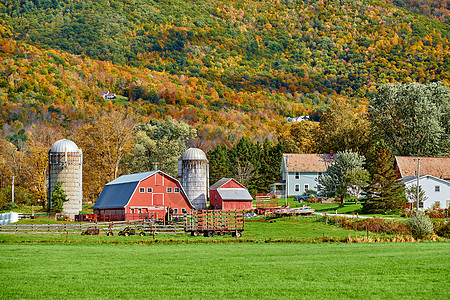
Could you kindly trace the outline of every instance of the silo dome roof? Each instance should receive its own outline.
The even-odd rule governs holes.
[[[182,156],[182,160],[207,160],[206,154],[200,149],[198,148],[189,148],[184,152]]]
[[[59,153],[71,152],[75,152],[77,153],[79,152],[79,148],[78,147],[73,141],[65,139],[61,139],[63,140],[59,140],[53,144],[51,149],[50,152]]]

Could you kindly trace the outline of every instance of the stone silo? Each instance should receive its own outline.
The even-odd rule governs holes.
[[[82,209],[82,165],[83,161],[82,152],[73,141],[63,139],[54,143],[52,147],[49,151],[49,166],[48,189],[48,198],[50,203],[53,190],[58,182],[62,182],[62,188],[66,193],[68,201],[63,204],[63,213],[67,214],[72,220]]]
[[[201,149],[195,148],[190,148],[179,158],[178,165],[178,174],[179,180],[192,204],[197,210],[206,209],[209,181],[209,164],[205,153]]]

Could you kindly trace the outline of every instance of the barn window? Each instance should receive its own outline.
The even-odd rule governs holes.
[[[178,208],[174,208],[174,214],[178,214]]]
[[[172,188],[170,187],[167,188],[167,193],[172,193]]]
[[[438,185],[436,186],[435,187],[435,192],[440,192],[440,186]]]
[[[181,211],[183,214],[186,213],[186,209],[182,208]]]
[[[295,191],[298,192],[299,192],[300,188],[300,187],[297,183],[295,186]]]
[[[180,191],[181,190],[177,187],[175,187],[174,190],[175,193],[179,193]]]
[[[295,175],[295,179],[299,179],[300,177],[300,176],[299,172],[296,172]]]
[[[140,193],[145,193],[145,188],[144,187],[140,187],[139,190]]]
[[[152,188],[150,187],[147,188],[147,193],[152,193]]]

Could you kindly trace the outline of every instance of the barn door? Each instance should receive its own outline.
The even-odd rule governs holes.
[[[153,205],[156,206],[163,206],[164,204],[164,194],[155,194],[154,192],[153,197]]]

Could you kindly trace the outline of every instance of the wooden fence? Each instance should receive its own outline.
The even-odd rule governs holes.
[[[16,224],[0,225],[0,232],[5,233],[80,233],[85,232],[89,227],[92,228],[97,227],[100,231],[100,233],[106,234],[109,230],[109,226],[115,234],[127,227],[137,228],[138,227],[148,234],[185,234],[185,229],[183,224],[170,224],[166,225],[132,221],[132,222],[123,221],[123,222],[100,223],[80,224]]]

